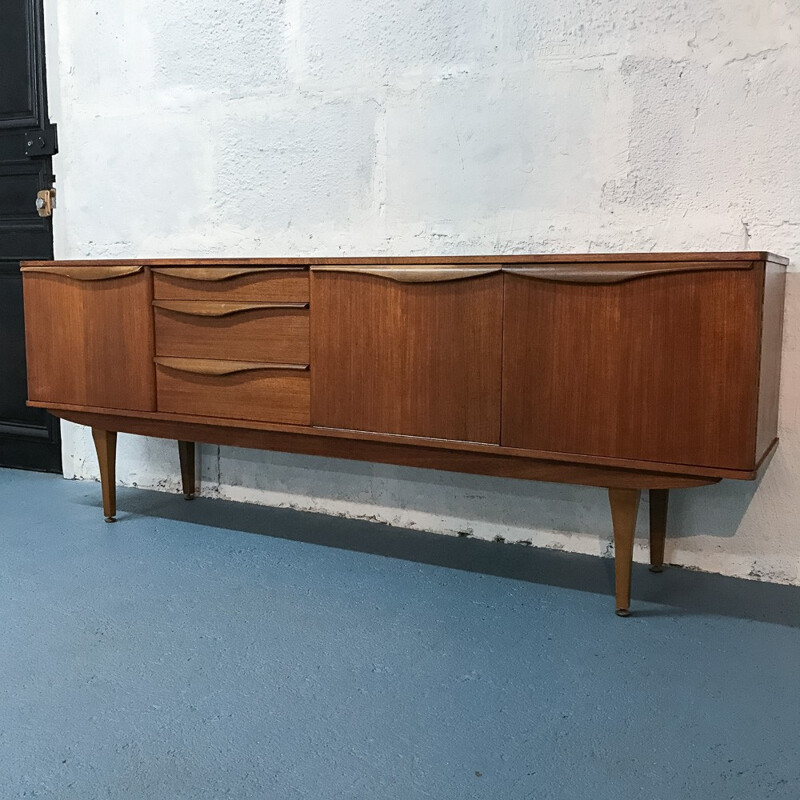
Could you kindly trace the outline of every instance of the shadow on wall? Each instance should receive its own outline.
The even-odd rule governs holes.
[[[599,536],[611,542],[612,532],[610,512],[606,490],[600,488],[509,479],[324,458],[314,458],[274,452],[265,455],[259,451],[223,447],[219,472],[223,482],[223,493],[235,486],[235,499],[260,501],[259,494],[272,492],[296,499],[298,508],[331,512],[329,501],[352,503],[354,510],[349,516],[426,529],[424,519],[434,520],[432,530],[469,533],[482,528],[493,533],[503,528],[511,541],[528,541],[533,531]],[[700,535],[728,538],[735,536],[762,480],[756,482],[724,481],[715,485],[671,492],[669,534],[671,538],[685,538]],[[643,492],[639,519],[640,533],[647,531],[647,492]],[[408,522],[421,517],[422,523]]]
[[[675,490],[670,493],[668,536],[672,539],[681,539],[704,535],[721,538],[730,538],[736,535],[763,479],[763,475],[757,481],[749,482],[726,480],[714,485],[687,490]]]
[[[334,548],[468,572],[607,596],[611,614],[614,591],[614,563],[610,559],[468,538],[441,536],[368,522],[200,497],[188,504],[181,497],[160,492],[124,488],[120,490],[120,520],[112,529],[113,535],[124,535],[126,521],[147,518],[166,519],[197,526],[196,536],[214,535],[208,528],[274,537],[310,545]],[[659,575],[651,574],[644,565],[634,564],[633,600],[654,605],[636,610],[636,617],[700,615],[715,614],[800,628],[800,587],[755,582],[672,567]],[[73,501],[100,509],[100,499],[92,492]],[[167,525],[165,535],[178,530]]]

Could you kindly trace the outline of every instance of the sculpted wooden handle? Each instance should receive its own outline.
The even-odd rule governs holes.
[[[278,271],[303,271],[306,267],[236,267],[226,268],[178,267],[160,268],[152,268],[153,273],[183,280],[216,282],[247,275],[265,274]]]
[[[675,273],[722,270],[748,270],[753,266],[753,262],[694,262],[672,263],[661,262],[639,263],[606,265],[602,264],[563,264],[548,266],[524,267],[504,267],[503,272],[543,281],[595,284],[613,284],[651,276]]]
[[[490,265],[479,267],[445,266],[427,267],[391,267],[347,265],[339,266],[311,266],[312,271],[319,272],[330,272],[359,274],[380,277],[399,282],[408,283],[427,283],[460,280],[501,272],[500,265]]]
[[[21,268],[21,272],[39,274],[50,274],[75,280],[84,281],[93,281],[106,280],[123,277],[138,273],[143,270],[143,266],[81,266],[69,267],[55,265],[51,266],[29,266]]]
[[[308,302],[296,302],[290,303],[278,302],[240,303],[218,302],[157,300],[151,304],[156,308],[188,316],[211,317],[223,317],[245,312],[261,310],[291,310],[306,309],[310,306]]]
[[[222,376],[262,370],[280,370],[307,371],[310,367],[306,364],[290,364],[272,363],[183,358],[156,357],[154,361],[156,365],[176,371],[207,376]]]

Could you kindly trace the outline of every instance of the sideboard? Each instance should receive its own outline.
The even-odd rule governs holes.
[[[641,491],[649,490],[651,569],[663,566],[669,489],[703,486],[726,479],[754,480],[776,448],[784,283],[787,259],[764,252],[611,255],[533,255],[436,258],[327,258],[77,261],[23,262],[29,404],[92,428],[99,460],[105,520],[115,520],[115,452],[117,431],[177,440],[185,497],[194,495],[194,442],[257,448],[487,475],[607,487],[614,535],[617,614],[628,616],[635,527]]]

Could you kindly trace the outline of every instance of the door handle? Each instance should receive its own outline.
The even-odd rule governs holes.
[[[436,266],[413,265],[396,267],[377,265],[343,265],[315,265],[311,267],[312,272],[346,273],[379,277],[402,283],[430,283],[454,281],[484,276],[501,272],[501,265],[465,266],[448,265]]]
[[[616,284],[643,278],[667,274],[719,270],[750,270],[755,262],[740,261],[742,262],[685,262],[681,263],[661,262],[649,262],[622,264],[582,263],[516,267],[508,266],[503,268],[504,273],[541,281],[598,285],[603,284]]]
[[[154,300],[152,304],[154,308],[188,316],[201,317],[224,317],[251,311],[273,311],[300,310],[309,309],[309,302],[289,302],[235,303],[214,301],[208,302],[201,301],[161,300]]]
[[[20,271],[25,274],[45,274],[54,275],[78,281],[96,281],[127,277],[142,272],[143,266],[118,266],[114,265],[106,266],[62,266],[57,263],[48,264],[40,264],[32,266],[22,266]]]
[[[153,360],[156,365],[175,371],[205,376],[220,377],[241,373],[265,370],[274,371],[309,371],[309,364],[294,364],[234,361],[189,358],[181,357],[155,357]]]
[[[50,217],[56,205],[56,192],[55,188],[38,191],[35,204],[39,217]]]

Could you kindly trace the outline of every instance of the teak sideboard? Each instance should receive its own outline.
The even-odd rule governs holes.
[[[115,519],[115,452],[117,431],[177,439],[185,496],[194,495],[194,442],[202,442],[380,462],[460,472],[607,487],[614,529],[617,614],[628,615],[634,535],[641,490],[650,491],[650,553],[654,572],[663,566],[669,489],[707,485],[725,478],[754,480],[776,448],[784,283],[787,259],[763,252],[407,258],[64,261],[23,263],[29,404],[92,428],[100,465],[105,518]]]

